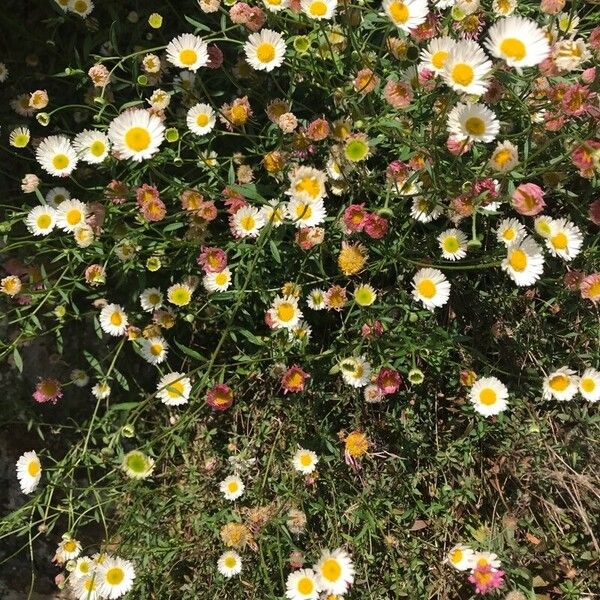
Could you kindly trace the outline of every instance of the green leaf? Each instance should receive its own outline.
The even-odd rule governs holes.
[[[23,373],[23,363],[22,358],[16,346],[13,351],[13,358],[15,365],[19,371],[19,372]]]
[[[198,352],[180,343],[176,340],[174,340],[177,347],[185,354],[198,361],[202,362],[206,361],[205,357],[204,357]]]

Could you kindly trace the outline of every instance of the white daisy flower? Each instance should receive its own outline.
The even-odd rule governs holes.
[[[29,212],[25,220],[26,225],[31,234],[35,236],[45,236],[52,232],[56,224],[57,219],[56,212],[53,208],[47,205],[38,205]]]
[[[88,210],[86,204],[76,199],[63,200],[57,207],[56,212],[56,226],[65,231],[72,232],[78,227],[84,225]]]
[[[94,239],[94,233],[92,227],[84,223],[84,224],[77,226],[73,231],[73,236],[76,242],[79,247],[84,248],[89,247],[93,243]]]
[[[534,221],[534,228],[537,234],[546,239],[551,236],[552,232],[552,227],[551,227],[553,220],[551,217],[545,215],[541,215],[536,217]]]
[[[135,570],[133,565],[130,561],[117,557],[110,557],[97,566],[96,576],[99,586],[99,595],[110,600],[118,598],[124,595],[132,588],[135,577]]]
[[[240,555],[234,551],[225,551],[219,558],[217,564],[217,568],[220,574],[227,578],[230,578],[240,573],[242,569],[242,561]]]
[[[227,267],[219,272],[210,272],[205,275],[202,280],[204,288],[209,292],[215,292],[219,291],[222,292],[228,290],[232,282],[232,275],[230,269]]]
[[[464,571],[471,570],[474,566],[474,551],[469,547],[462,544],[457,544],[447,553],[447,560],[449,564],[459,571]]]
[[[432,38],[425,49],[421,50],[420,57],[421,61],[420,66],[422,68],[426,68],[437,74],[442,73],[446,61],[450,52],[456,44],[455,40],[448,36]]]
[[[102,163],[108,155],[110,150],[110,143],[108,137],[103,133],[97,130],[84,130],[75,137],[73,141],[73,146],[79,158],[85,162],[92,164]]]
[[[309,292],[307,299],[307,306],[313,310],[323,310],[326,308],[325,295],[325,290],[315,288]]]
[[[427,0],[383,0],[383,9],[385,13],[396,26],[407,33],[412,29],[424,23],[427,17],[429,10]]]
[[[298,166],[289,174],[290,186],[285,193],[295,199],[307,202],[315,202],[325,197],[327,193],[325,186],[326,174],[318,169],[307,166]]]
[[[488,377],[477,380],[472,387],[469,394],[470,400],[477,412],[485,416],[490,416],[498,414],[507,408],[508,391],[505,385],[495,377]]]
[[[100,313],[99,319],[102,330],[106,333],[113,336],[119,336],[124,335],[127,330],[128,324],[128,317],[120,305],[112,303],[103,307]]]
[[[60,203],[66,200],[71,199],[71,194],[66,188],[62,187],[55,187],[50,189],[47,193],[45,198],[47,203],[53,208],[57,208]]]
[[[108,131],[108,137],[111,142],[118,157],[124,159],[131,159],[137,162],[150,158],[159,151],[160,146],[164,139],[165,126],[157,116],[141,109],[128,109],[111,121]]]
[[[99,382],[92,387],[91,391],[93,396],[100,400],[105,399],[109,397],[111,392],[111,389],[107,382]]]
[[[256,238],[265,224],[264,214],[258,208],[248,205],[237,210],[235,214],[231,218],[232,228],[236,237],[244,238],[249,237]]]
[[[323,200],[319,200],[312,202],[308,202],[304,200],[296,199],[292,199],[287,204],[285,208],[286,213],[289,219],[292,220],[297,228],[312,227],[319,225],[325,220],[326,214]]]
[[[65,534],[62,540],[59,544],[55,553],[56,560],[60,563],[65,563],[76,558],[80,555],[82,548],[81,543],[77,540]]]
[[[568,72],[581,69],[583,64],[590,60],[592,56],[587,44],[582,38],[577,39],[562,39],[557,41],[552,48],[552,58],[554,63],[559,70]]]
[[[481,568],[486,567],[490,567],[498,570],[501,566],[501,562],[496,554],[489,552],[475,552],[473,558],[474,563],[474,567],[477,566]]]
[[[292,296],[277,296],[273,301],[271,308],[268,311],[275,329],[285,328],[291,330],[298,326],[299,322],[303,317],[302,311],[298,308],[298,299]]]
[[[62,177],[70,175],[77,165],[78,159],[77,155],[70,141],[66,136],[58,135],[44,138],[36,150],[36,158],[42,169],[51,175]]]
[[[412,294],[414,298],[422,303],[424,307],[431,311],[446,304],[449,298],[451,286],[443,273],[437,269],[427,268],[423,268],[418,271],[413,278],[412,284],[414,288]]]
[[[191,301],[193,292],[193,289],[188,285],[184,283],[179,284],[174,284],[170,286],[167,290],[167,300],[172,304],[179,307],[188,305]]]
[[[163,337],[151,337],[142,341],[141,349],[141,353],[144,359],[149,363],[155,365],[162,363],[166,359],[168,351],[168,345],[166,341]]]
[[[271,12],[279,12],[289,7],[289,0],[263,0],[265,7]]]
[[[349,357],[342,360],[339,365],[341,374],[343,379],[346,384],[356,388],[360,388],[366,386],[370,379],[371,369],[370,363],[362,356],[358,357]]]
[[[422,223],[428,223],[438,218],[443,213],[443,209],[441,206],[433,205],[423,196],[416,196],[412,201],[410,214],[412,218]]]
[[[212,131],[216,123],[216,117],[215,112],[211,106],[205,103],[197,103],[187,112],[186,122],[189,129],[197,135],[205,135],[211,131]]]
[[[493,0],[492,4],[492,8],[495,15],[507,17],[513,13],[517,6],[517,0]]]
[[[159,288],[147,288],[140,294],[140,303],[143,310],[147,312],[152,312],[157,309],[163,307],[163,295]]]
[[[580,253],[583,242],[583,237],[579,228],[575,225],[565,219],[554,219],[550,225],[550,234],[545,241],[546,245],[552,256],[558,256],[566,261],[570,261]]]
[[[81,557],[77,558],[75,565],[71,573],[71,578],[76,579],[92,575],[94,571],[96,566],[90,557],[86,556]]]
[[[319,460],[315,452],[300,448],[294,454],[292,460],[293,465],[296,470],[305,475],[312,473],[316,469],[316,465]]]
[[[315,573],[312,569],[299,569],[289,574],[287,578],[285,597],[289,600],[315,600],[319,598],[319,593],[321,588]]]
[[[301,0],[301,8],[304,14],[310,18],[316,20],[326,20],[330,19],[334,16],[337,5],[337,0]]]
[[[496,236],[498,240],[508,247],[509,245],[517,243],[526,236],[526,228],[515,218],[509,218],[502,221],[497,228],[496,232]]]
[[[72,383],[78,387],[82,388],[88,385],[89,381],[89,377],[87,373],[83,370],[79,369],[73,369],[70,374],[70,379]]]
[[[219,488],[225,499],[233,501],[242,496],[245,490],[245,486],[241,479],[237,476],[233,475],[229,476],[220,482]]]
[[[182,373],[172,372],[162,377],[157,386],[157,396],[166,406],[176,406],[184,404],[188,402],[192,387],[190,379]]]
[[[489,162],[490,167],[499,172],[509,172],[519,163],[518,154],[518,150],[516,146],[509,141],[499,142],[498,143],[491,156]]]
[[[550,47],[545,32],[533,21],[521,16],[514,15],[496,21],[490,28],[484,44],[492,55],[505,61],[507,65],[518,69],[537,65],[547,58],[550,52]]]
[[[197,71],[200,67],[204,67],[209,61],[208,48],[207,43],[198,36],[186,33],[175,38],[168,44],[166,49],[167,59],[174,66],[192,71]]]
[[[154,469],[155,463],[154,459],[148,456],[144,453],[138,450],[132,450],[125,455],[121,464],[121,468],[130,479],[141,480],[150,476]]]
[[[515,282],[517,286],[526,286],[533,285],[540,277],[543,272],[544,258],[541,247],[530,237],[527,236],[512,243],[507,246],[507,257],[501,262],[501,267],[511,278]]]
[[[269,72],[282,65],[285,57],[286,49],[286,45],[282,35],[279,33],[269,29],[262,29],[260,32],[251,34],[244,45],[244,50],[247,62],[254,70]]]
[[[579,392],[583,398],[591,402],[597,402],[600,398],[600,371],[593,368],[587,368],[580,377],[578,387]]]
[[[548,400],[553,398],[560,401],[567,401],[572,399],[578,391],[579,380],[574,371],[565,366],[554,371],[544,378],[543,385],[543,398]]]
[[[466,235],[461,231],[457,229],[448,229],[440,234],[438,237],[439,246],[442,251],[443,258],[454,261],[459,260],[465,257],[467,253],[467,244],[468,240]]]
[[[100,600],[101,596],[99,594],[99,581],[94,571],[92,574],[74,579],[69,578],[73,591],[77,600]]]
[[[265,223],[271,223],[272,227],[276,228],[283,224],[285,216],[285,208],[282,203],[275,199],[271,199],[265,204],[260,209],[264,217]]]
[[[487,143],[492,142],[499,132],[500,124],[494,112],[482,104],[467,104],[459,103],[449,112],[447,123],[447,131],[454,136],[457,141],[469,140]]]
[[[342,549],[338,549],[331,552],[327,550],[324,551],[319,561],[314,567],[314,571],[316,572],[319,584],[322,590],[330,594],[342,595],[346,593],[349,587],[354,582],[354,569],[352,561],[349,555]]]
[[[86,17],[90,15],[94,8],[94,3],[90,0],[69,0],[68,2],[67,9],[85,19]]]
[[[458,42],[449,52],[443,67],[442,76],[447,85],[458,92],[475,95],[483,95],[487,89],[489,76],[492,68],[492,64],[478,44],[472,40]]]
[[[21,490],[24,494],[30,494],[36,489],[40,481],[42,472],[41,463],[35,451],[29,451],[21,455],[16,464],[16,470],[17,476]]]

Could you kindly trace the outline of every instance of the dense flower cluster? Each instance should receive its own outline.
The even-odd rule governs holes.
[[[153,2],[128,11],[120,40],[111,29],[118,13],[87,0],[46,0],[48,16],[86,39],[59,73],[39,56],[28,57],[37,76],[20,76],[21,64],[0,64],[0,86],[13,94],[3,132],[18,174],[18,195],[4,221],[0,293],[16,330],[5,353],[21,371],[23,345],[44,330],[56,335],[58,354],[63,353],[63,330],[88,326],[82,349],[68,355],[68,374],[59,360],[49,363],[30,394],[31,411],[55,410],[84,394],[94,407],[81,447],[50,469],[47,449],[26,452],[16,462],[20,488],[36,502],[76,470],[88,449],[102,440],[102,452],[85,469],[110,472],[117,485],[142,487],[189,469],[180,447],[196,448],[198,422],[206,422],[207,439],[231,430],[229,470],[221,476],[209,458],[201,475],[225,500],[212,524],[227,549],[212,561],[221,577],[243,576],[263,527],[277,521],[296,546],[281,594],[290,600],[340,599],[353,592],[365,598],[369,558],[358,554],[345,534],[305,551],[317,560],[306,569],[300,536],[310,524],[297,503],[247,507],[273,478],[270,453],[260,469],[238,447],[247,408],[277,399],[291,405],[305,403],[307,421],[318,394],[343,414],[335,442],[310,438],[272,441],[287,449],[287,469],[300,473],[298,488],[315,489],[320,477],[336,468],[362,485],[370,461],[390,455],[384,415],[389,406],[436,402],[456,398],[463,416],[481,428],[503,421],[523,400],[545,406],[576,398],[593,404],[600,400],[598,353],[587,349],[560,369],[528,348],[518,360],[509,353],[492,358],[463,317],[491,298],[509,299],[560,316],[561,303],[597,326],[600,285],[597,240],[600,222],[599,29],[592,5],[565,7],[565,1],[393,0],[355,5],[334,0],[198,0],[159,14]],[[133,562],[108,553],[82,557],[82,544],[66,534],[55,555],[76,598],[118,598],[137,585]],[[505,574],[496,555],[459,544],[446,557],[482,595],[503,586]],[[436,374],[451,352],[461,368],[434,390]],[[490,329],[496,338],[517,336],[498,320]]]

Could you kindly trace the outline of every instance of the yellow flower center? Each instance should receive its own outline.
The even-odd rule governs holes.
[[[82,215],[81,211],[77,208],[73,208],[68,211],[66,215],[66,220],[69,225],[75,225],[79,223],[82,219]]]
[[[231,569],[235,567],[237,562],[234,556],[228,556],[224,559],[224,563],[227,568]]]
[[[230,115],[230,119],[233,123],[238,125],[243,124],[246,122],[248,116],[246,108],[242,105],[236,105],[231,108]]]
[[[147,129],[140,127],[132,127],[125,133],[125,143],[128,148],[136,152],[140,152],[148,148],[151,142],[151,136]]]
[[[312,460],[311,456],[307,453],[300,455],[300,461],[301,465],[306,467],[311,465],[312,464]]]
[[[196,118],[196,122],[198,126],[203,127],[207,125],[209,121],[209,116],[205,113],[199,113]]]
[[[40,466],[39,461],[35,460],[29,463],[27,467],[27,471],[30,476],[33,477],[37,476],[41,469]]]
[[[521,272],[525,270],[527,266],[527,256],[525,252],[520,249],[516,249],[511,252],[510,256],[508,261],[511,267],[516,271]]]
[[[297,192],[304,192],[308,194],[311,198],[315,198],[319,195],[320,189],[319,181],[314,177],[307,176],[302,178],[296,183],[295,188]]]
[[[600,281],[594,283],[588,288],[587,293],[587,297],[588,297],[592,299],[597,298],[600,294]]]
[[[238,483],[234,481],[232,481],[228,483],[228,491],[231,493],[235,493],[238,489]]]
[[[448,56],[448,52],[444,50],[441,50],[436,52],[432,55],[431,60],[432,65],[438,69],[442,69],[445,63]]]
[[[57,169],[60,170],[64,169],[68,166],[70,162],[68,156],[64,154],[58,154],[53,157],[52,162],[53,166]]]
[[[172,294],[171,299],[172,303],[180,306],[188,304],[190,300],[190,294],[188,290],[184,288],[179,288],[174,290]]]
[[[222,272],[216,275],[215,279],[215,283],[220,286],[224,285],[227,283],[228,279],[227,274]]]
[[[497,395],[495,391],[490,388],[483,388],[480,393],[479,398],[482,404],[489,406],[495,404],[497,400]]]
[[[76,545],[75,541],[71,540],[67,540],[63,545],[63,549],[67,552],[71,553],[76,550]]]
[[[95,156],[96,157],[100,157],[105,151],[105,145],[102,141],[98,140],[95,140],[91,145],[89,149],[91,154]]]
[[[503,169],[509,161],[512,159],[512,152],[508,149],[502,149],[498,151],[494,157],[494,162]]]
[[[197,60],[197,54],[195,50],[191,49],[185,49],[180,52],[179,57],[181,63],[187,66],[193,65]]]
[[[567,249],[568,243],[567,236],[561,232],[551,238],[551,241],[554,247],[558,250],[563,250]]]
[[[477,117],[471,117],[466,120],[465,127],[468,133],[472,135],[481,135],[485,133],[486,128],[485,123],[481,118]]]
[[[297,205],[296,210],[296,215],[298,219],[309,219],[312,215],[312,209],[309,204],[303,203]]]
[[[337,560],[333,558],[328,558],[330,559],[326,559],[321,567],[321,575],[327,580],[333,582],[337,581],[340,577],[342,572],[341,566]]]
[[[556,391],[562,391],[566,390],[569,384],[569,378],[563,374],[559,374],[554,376],[550,379],[549,384],[550,388]]]
[[[443,243],[444,250],[449,253],[456,253],[459,249],[460,245],[456,237],[452,236],[445,239]]]
[[[117,327],[121,325],[123,320],[121,315],[119,312],[115,312],[111,315],[110,320],[111,324]]]
[[[111,585],[118,585],[125,579],[125,574],[122,568],[118,567],[113,567],[108,569],[106,573],[106,581]]]
[[[272,61],[275,57],[276,53],[275,48],[273,44],[266,42],[262,42],[256,49],[256,56],[260,62],[264,63],[268,63]]]
[[[177,398],[183,395],[184,390],[184,386],[183,381],[179,380],[181,381],[176,381],[169,383],[166,389],[168,394],[172,398]]]
[[[76,0],[76,1],[73,6],[74,10],[75,11],[79,13],[85,13],[88,7],[87,3],[83,0]]]
[[[51,217],[47,214],[41,214],[37,219],[37,226],[41,229],[46,229],[50,226],[52,221]]]
[[[317,0],[310,5],[309,10],[310,15],[315,16],[324,16],[327,11],[327,5],[322,0]]]
[[[424,279],[418,283],[417,288],[419,293],[424,297],[430,299],[434,297],[436,293],[437,289],[435,284],[432,280],[428,279]]]
[[[397,23],[406,23],[409,17],[409,10],[407,6],[402,2],[394,2],[390,4],[389,9],[393,20]]]
[[[158,343],[157,343],[150,345],[150,353],[154,356],[158,356],[162,353],[163,348],[162,344]]]
[[[90,577],[84,581],[83,586],[85,590],[85,591],[90,592],[94,591],[96,588],[95,582],[94,578]]]
[[[449,560],[454,564],[455,564],[459,563],[462,559],[463,558],[463,554],[462,550],[458,549],[457,549],[450,553]]]
[[[501,53],[509,58],[519,61],[523,60],[526,55],[526,47],[524,43],[520,40],[515,38],[507,38],[502,41],[500,45],[500,49]]]
[[[290,303],[284,302],[278,306],[277,311],[277,315],[280,320],[286,322],[291,321],[295,314],[294,306]]]
[[[298,582],[297,587],[298,591],[302,594],[311,594],[314,589],[314,585],[311,579],[307,577],[302,577]]]
[[[256,225],[256,221],[254,217],[251,215],[245,215],[240,221],[241,228],[246,231],[250,231],[254,229]]]
[[[453,67],[451,75],[453,81],[458,84],[463,86],[467,86],[473,81],[475,73],[473,68],[469,65],[464,63],[458,63]]]
[[[582,378],[580,383],[581,387],[585,392],[590,393],[594,391],[596,387],[595,381],[590,377],[584,377],[586,378]]]

